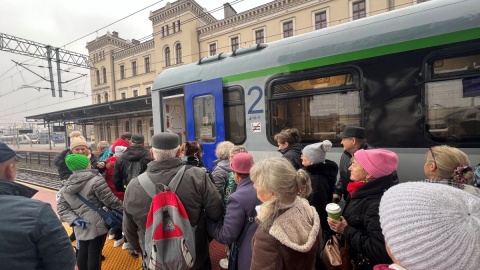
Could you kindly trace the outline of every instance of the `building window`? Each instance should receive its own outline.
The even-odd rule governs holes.
[[[326,11],[322,11],[315,14],[315,28],[316,30],[320,29],[328,27],[327,26],[327,16]]]
[[[366,17],[366,4],[365,0],[361,1],[353,2],[352,5],[352,14],[353,20],[355,20]]]
[[[145,57],[147,58],[144,58],[145,72],[145,73],[149,73],[150,71],[150,61],[149,57]]]
[[[165,37],[165,30],[163,26],[161,29],[162,35],[162,37]]]
[[[169,33],[169,25],[166,25],[166,34],[168,37]]]
[[[257,44],[266,42],[264,40],[264,30],[262,29],[260,30],[256,30],[255,33],[255,43]]]
[[[178,31],[180,31],[180,20],[177,20]]]
[[[126,99],[126,92],[122,92],[121,95],[121,99]]]
[[[129,121],[126,121],[125,124],[125,132],[130,132],[130,125]]]
[[[137,122],[137,133],[142,134],[143,134],[142,129],[143,131],[142,126],[142,122],[143,121],[139,120]]]
[[[124,65],[120,65],[120,79],[125,79],[125,69]]]
[[[239,47],[239,37],[234,37],[232,38],[231,39],[231,50],[232,52],[238,49]]]
[[[138,90],[133,90],[133,97],[138,97]]]
[[[178,64],[182,63],[182,48],[180,43],[175,46],[176,54],[176,64]]]
[[[146,90],[146,95],[151,95],[151,87],[147,87]]]
[[[290,37],[293,36],[293,21],[288,21],[283,23],[283,34],[284,38]]]
[[[174,21],[172,24],[172,30],[174,34],[176,31],[176,24]]]
[[[131,63],[132,67],[132,76],[136,76],[137,74],[137,70],[136,61],[134,61]]]
[[[104,101],[107,102],[109,101],[108,93],[104,93]]]
[[[97,104],[100,104],[101,102],[101,95],[99,94],[97,94]]]
[[[165,65],[166,67],[170,66],[170,51],[169,47],[166,47],[165,50]]]
[[[107,77],[106,68],[102,68],[103,78],[103,83],[107,83]]]
[[[213,44],[209,44],[209,55],[212,56],[216,54],[216,43],[211,43]]]
[[[100,72],[97,68],[96,70],[96,84],[99,85],[100,83]]]

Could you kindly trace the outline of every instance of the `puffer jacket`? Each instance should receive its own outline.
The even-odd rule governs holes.
[[[223,160],[218,160],[214,161],[215,166],[212,172],[213,180],[216,187],[223,199],[225,195],[225,187],[228,181],[230,172],[232,172],[232,171],[230,167],[230,163],[228,159],[221,159]]]
[[[322,235],[320,232],[320,224],[319,217],[314,208],[310,206],[307,200],[297,197],[293,205],[278,216],[269,229],[261,225],[261,220],[257,219],[260,224],[252,240],[252,257],[251,270],[256,269],[266,270],[273,269],[297,270],[314,269],[316,254],[320,250],[322,241]]]
[[[357,267],[356,269],[372,269],[375,264],[388,264],[392,262],[385,248],[385,240],[381,229],[379,217],[379,204],[384,192],[397,183],[393,175],[391,174],[367,183],[356,191],[352,197],[347,202],[343,212],[343,216],[346,220],[348,224],[344,230],[344,235],[350,247],[350,255]]]
[[[312,192],[308,199],[310,205],[314,206],[316,210],[319,215],[322,230],[327,232],[331,232],[330,228],[328,225],[327,219],[328,215],[325,209],[326,205],[332,201],[333,192],[336,181],[336,177],[338,173],[338,167],[336,163],[330,160],[324,160],[326,161],[323,163],[312,164],[303,168],[309,173],[311,180],[312,188]]]
[[[88,206],[81,201],[75,193],[78,193],[87,200],[99,208],[107,207],[122,211],[122,202],[112,193],[105,180],[96,170],[85,170],[74,171],[67,181],[64,182],[64,186],[61,188],[57,197],[57,211],[60,217],[67,223],[72,225],[75,219],[81,218],[90,222],[85,229],[78,229],[74,230],[77,240],[91,240],[108,232],[107,226],[101,216]]]
[[[223,213],[223,204],[220,195],[205,170],[194,166],[188,166],[176,191],[178,197],[184,206],[192,226],[197,226],[195,232],[196,254],[196,260],[192,269],[198,269],[209,257],[209,243],[205,226],[205,216],[216,221],[222,217]],[[126,238],[134,250],[144,251],[144,245],[146,222],[152,199],[145,191],[138,181],[138,178],[133,178],[127,187],[124,198],[123,230]],[[145,172],[153,183],[157,184],[161,183],[167,185],[184,164],[180,158],[174,158],[160,161],[153,161],[149,163]]]
[[[70,149],[66,149],[55,156],[53,162],[56,167],[57,165],[59,175],[61,180],[65,180],[69,178],[72,173],[72,172],[67,166],[65,160],[66,156],[72,153]],[[92,169],[98,169],[97,166],[98,162],[96,157],[90,150],[89,160],[90,158],[90,164],[92,165]],[[104,168],[103,170],[99,173],[103,173]]]
[[[117,159],[115,164],[113,176],[113,182],[117,191],[124,192],[124,183],[128,183],[131,179],[127,179],[128,177],[128,167],[130,163],[135,162],[141,162],[141,169],[140,173],[142,173],[147,169],[147,165],[152,159],[149,151],[140,145],[132,145],[127,148]]]
[[[290,145],[285,148],[278,150],[283,156],[285,158],[290,161],[290,162],[294,167],[297,170],[301,168],[303,166],[301,158],[303,146],[299,143],[295,143]]]
[[[0,180],[0,244],[1,242],[0,255],[1,269],[57,270],[73,270],[75,266],[75,255],[72,248],[71,243],[66,232],[58,218],[50,205],[44,202],[30,198],[38,191],[31,188],[10,181]]]

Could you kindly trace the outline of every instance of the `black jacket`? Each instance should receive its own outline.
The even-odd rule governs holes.
[[[128,165],[133,162],[140,162],[142,167],[140,173],[144,173],[147,168],[147,165],[152,159],[149,151],[142,146],[138,145],[132,145],[127,148],[117,159],[115,163],[113,178],[113,182],[116,190],[121,192],[125,191],[123,184],[128,182],[132,179],[127,179],[128,173]]]
[[[278,150],[281,154],[282,152],[283,157],[290,161],[296,170],[302,168],[302,159],[301,161],[302,149],[303,149],[302,145],[298,143],[295,143],[290,145],[283,149]]]
[[[68,168],[65,161],[66,156],[72,153],[70,149],[65,149],[65,150],[61,152],[55,156],[53,161],[55,166],[57,166],[60,179],[65,180],[69,178],[72,173]],[[91,153],[90,156],[90,164],[92,165],[92,169],[97,169],[98,171],[97,164],[98,163],[97,159],[93,153]],[[104,170],[103,168],[102,171]]]
[[[343,212],[343,216],[346,220],[348,224],[344,231],[344,235],[350,247],[350,254],[352,259],[357,263],[364,258],[368,258],[368,263],[359,266],[359,269],[372,269],[375,264],[390,264],[392,262],[385,248],[385,241],[380,224],[379,215],[379,204],[384,192],[392,186],[398,183],[392,174],[387,176],[379,178],[366,184],[355,192],[353,196],[348,200]]]
[[[327,222],[327,213],[325,209],[326,205],[332,201],[333,191],[335,185],[336,179],[338,172],[338,165],[334,162],[326,159],[324,163],[320,163],[314,164],[304,167],[304,168],[310,175],[312,186],[312,194],[308,198],[310,205],[314,206],[319,216],[322,230],[330,232],[330,229]]]

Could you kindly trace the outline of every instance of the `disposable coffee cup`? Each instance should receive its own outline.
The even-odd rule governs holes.
[[[338,204],[334,203],[329,203],[328,205],[327,203],[326,209],[328,216],[329,217],[336,220],[340,220],[341,214],[341,208]]]

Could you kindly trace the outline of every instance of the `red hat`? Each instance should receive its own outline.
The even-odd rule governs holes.
[[[248,174],[250,173],[250,169],[253,165],[254,163],[252,155],[248,153],[239,153],[234,155],[232,161],[230,165],[232,171],[236,172],[240,174]]]
[[[112,144],[112,148],[113,152],[115,152],[115,148],[116,146],[120,146],[129,147],[130,145],[127,141],[121,138],[119,138]]]

